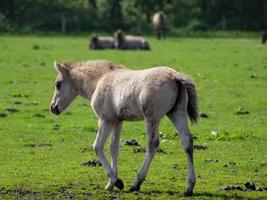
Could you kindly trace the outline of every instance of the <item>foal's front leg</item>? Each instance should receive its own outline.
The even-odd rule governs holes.
[[[130,188],[130,192],[137,191],[139,191],[142,183],[144,181],[150,165],[157,149],[159,145],[158,128],[159,124],[159,120],[151,119],[146,119],[145,121],[147,137],[147,148],[146,152],[145,159],[139,172],[134,182],[132,187]]]
[[[117,178],[118,176],[118,158],[120,142],[120,137],[122,124],[121,120],[114,125],[114,128],[112,132],[110,146],[110,150],[112,161],[111,166],[114,173]],[[115,186],[120,189],[121,189],[125,188],[123,183],[119,178],[115,183],[110,179],[109,178],[109,182],[105,188],[107,190],[112,190],[114,187]]]
[[[93,147],[98,157],[107,175],[110,179],[110,181],[116,184],[117,181],[120,181],[117,178],[116,174],[115,174],[106,158],[104,151],[104,146],[111,131],[114,126],[114,123],[110,123],[104,120],[100,119],[99,121],[99,125],[96,139],[93,145]],[[119,189],[121,189],[120,187]]]

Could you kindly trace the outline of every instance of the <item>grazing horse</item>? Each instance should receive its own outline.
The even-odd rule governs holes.
[[[166,27],[166,16],[164,12],[162,11],[158,11],[160,12],[156,12],[153,16],[152,22],[155,30],[156,32],[156,36],[159,41],[164,35],[164,34]]]
[[[193,162],[193,139],[188,126],[188,116],[192,122],[196,122],[198,118],[197,96],[194,84],[191,79],[187,76],[167,67],[158,67],[142,70],[131,70],[119,65],[115,65],[110,62],[104,61],[88,61],[80,63],[67,63],[61,64],[54,62],[54,65],[58,72],[55,84],[55,90],[51,105],[51,112],[58,115],[79,95],[91,101],[91,105],[95,113],[99,119],[97,135],[93,147],[109,179],[109,181],[105,189],[112,190],[114,186],[120,189],[124,189],[124,184],[118,176],[118,165],[117,167],[119,149],[120,135],[123,121],[144,120],[147,137],[147,150],[145,155],[145,159],[130,190],[131,191],[139,191],[142,183],[144,181],[150,165],[160,142],[158,132],[160,121],[166,114],[181,136],[182,141],[182,145],[186,153],[188,169],[188,183],[184,195],[189,196],[193,194],[193,188],[196,180]],[[104,146],[110,133],[111,137],[110,149],[112,162],[110,166],[104,152]]]

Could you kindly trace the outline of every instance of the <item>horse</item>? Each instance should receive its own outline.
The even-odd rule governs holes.
[[[109,179],[105,189],[111,191],[115,187],[121,190],[125,187],[118,175],[118,160],[120,137],[123,121],[129,121],[144,120],[147,139],[147,148],[144,161],[129,191],[139,191],[142,183],[144,181],[150,165],[157,149],[160,143],[158,131],[161,119],[166,115],[172,123],[181,137],[183,146],[187,159],[188,177],[187,186],[184,193],[185,196],[192,196],[196,179],[193,161],[193,138],[188,126],[188,117],[194,124],[198,119],[198,112],[197,95],[195,85],[189,76],[177,72],[173,69],[164,66],[141,70],[131,70],[121,65],[117,65],[107,61],[90,61],[77,63],[71,62],[60,64],[55,61],[54,65],[58,73],[55,83],[55,88],[54,95],[51,102],[51,112],[56,115],[61,114],[77,96],[81,96],[89,100],[96,115],[99,119],[97,135],[93,145],[93,147]],[[111,132],[110,152],[112,161],[110,165],[104,152],[104,146]]]
[[[90,38],[89,47],[89,48],[94,49],[114,49],[114,41],[113,37],[103,36],[93,36]]]
[[[115,48],[119,49],[123,49],[140,50],[150,50],[150,47],[148,42],[144,37],[138,36],[126,35],[125,37],[121,29],[119,29],[114,33],[115,43]]]
[[[265,43],[267,39],[267,31],[264,31],[262,34],[262,44],[266,44]]]
[[[156,36],[159,41],[164,35],[164,34],[166,27],[166,16],[164,12],[162,11],[158,11],[160,12],[156,12],[153,16],[152,21],[154,28],[156,32]]]

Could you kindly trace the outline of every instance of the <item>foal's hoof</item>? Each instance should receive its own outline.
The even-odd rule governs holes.
[[[133,192],[141,190],[140,189],[140,185],[136,186],[132,186],[129,191],[129,192]]]
[[[191,191],[185,191],[183,194],[184,198],[185,197],[193,196],[193,192]]]
[[[122,190],[124,187],[124,185],[121,179],[117,179],[115,183],[115,186],[120,190]]]

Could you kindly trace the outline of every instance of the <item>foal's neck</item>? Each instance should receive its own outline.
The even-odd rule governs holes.
[[[103,75],[107,73],[107,72],[102,71],[98,71],[94,69],[78,68],[72,71],[72,80],[77,90],[78,94],[79,95],[88,99],[91,100],[93,94],[96,88],[98,82]]]

